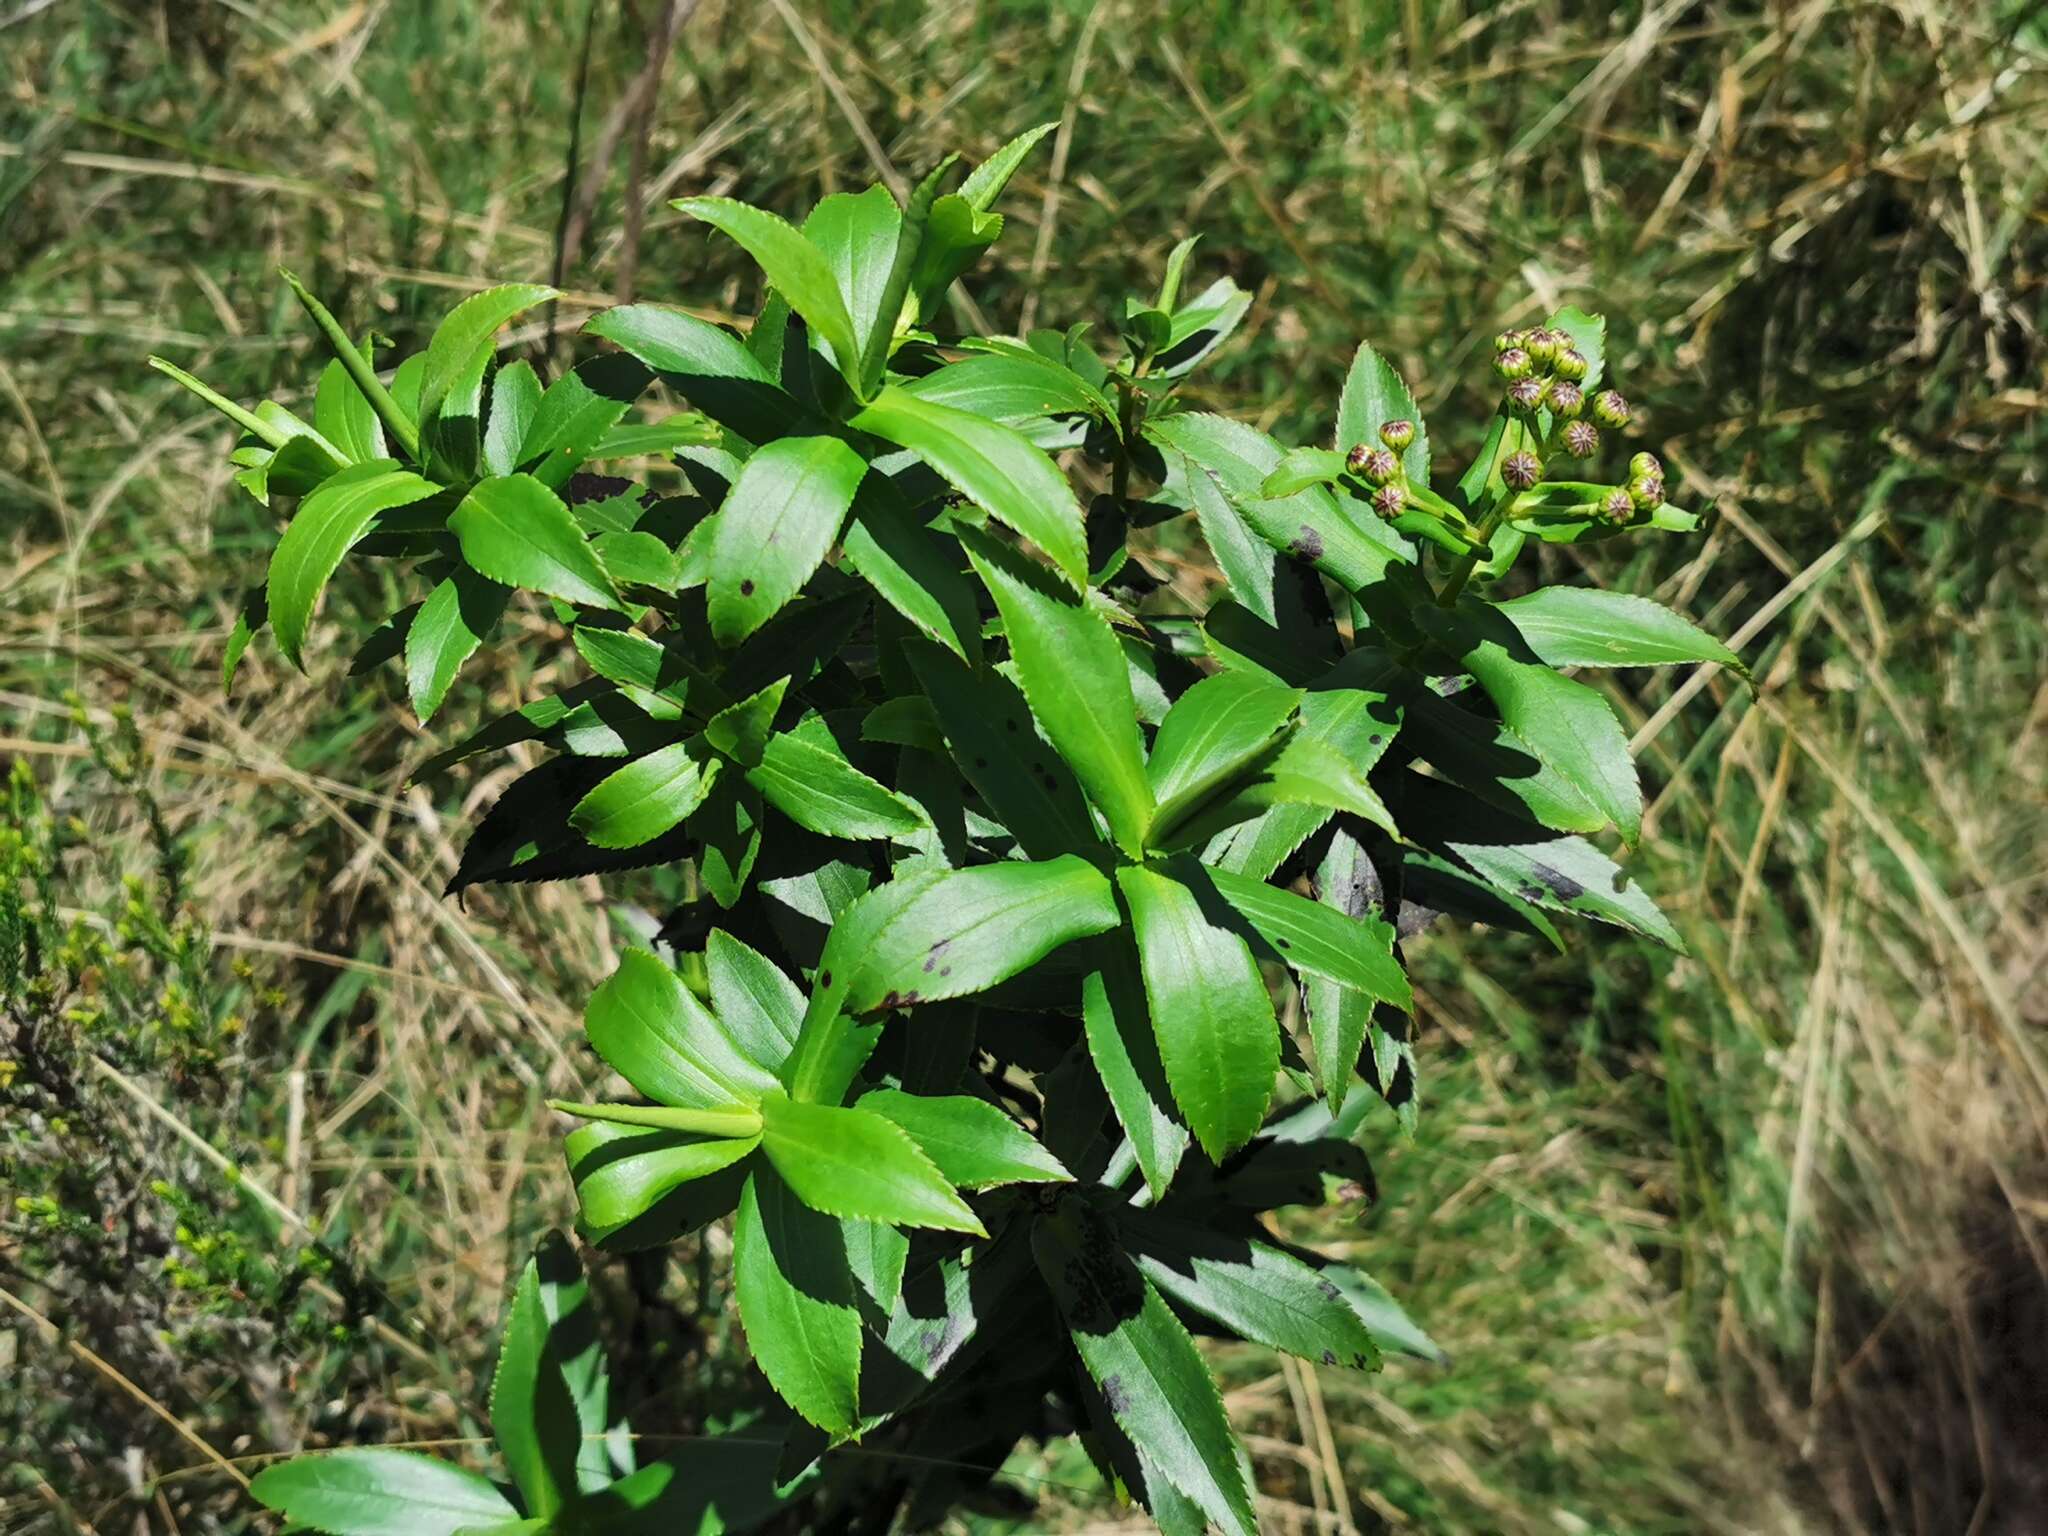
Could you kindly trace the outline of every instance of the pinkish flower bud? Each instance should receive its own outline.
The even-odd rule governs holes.
[[[1398,482],[1390,482],[1377,489],[1372,500],[1373,507],[1383,519],[1391,520],[1399,516],[1406,510],[1407,498],[1403,488]]]
[[[1555,362],[1567,340],[1563,333],[1547,327],[1538,327],[1528,333],[1524,345],[1532,360],[1539,366],[1548,367]]]
[[[1600,504],[1600,511],[1605,520],[1624,525],[1632,519],[1636,505],[1627,490],[1617,487],[1607,493]]]
[[[1534,365],[1530,354],[1520,346],[1507,348],[1496,356],[1493,366],[1496,376],[1503,381],[1512,381],[1529,376]]]
[[[1646,450],[1632,455],[1628,467],[1629,474],[1632,479],[1652,477],[1661,477],[1663,471],[1660,461]]]
[[[1665,487],[1661,474],[1632,477],[1626,490],[1634,507],[1642,511],[1654,511],[1663,503]]]
[[[1414,442],[1416,435],[1415,423],[1406,419],[1394,419],[1383,423],[1379,429],[1380,441],[1390,450],[1399,454]]]
[[[1560,378],[1576,382],[1584,379],[1591,368],[1587,358],[1575,348],[1567,345],[1557,353],[1553,366],[1555,372]]]
[[[1348,463],[1353,473],[1374,487],[1382,487],[1399,475],[1399,461],[1391,451],[1384,447],[1362,448],[1354,451],[1355,462]]]
[[[1522,450],[1511,455],[1501,464],[1502,481],[1511,489],[1518,492],[1528,490],[1538,482],[1542,473],[1542,464],[1533,452]]]
[[[1362,443],[1354,445],[1348,450],[1345,461],[1346,469],[1354,475],[1361,474],[1364,470],[1366,457],[1370,451],[1369,445]]]
[[[1592,400],[1591,413],[1594,420],[1601,426],[1617,430],[1629,423],[1632,413],[1627,400],[1611,389],[1602,391]]]
[[[1504,352],[1510,349],[1523,346],[1527,333],[1518,329],[1509,329],[1498,333],[1494,342],[1496,353]]]
[[[1590,421],[1574,420],[1567,423],[1562,433],[1562,444],[1566,452],[1576,458],[1588,458],[1597,451],[1599,444],[1599,434],[1597,429]]]
[[[1576,418],[1581,414],[1584,404],[1584,392],[1577,383],[1564,379],[1553,380],[1549,389],[1546,403],[1553,412],[1561,418],[1568,420]]]
[[[1547,392],[1545,382],[1532,377],[1525,377],[1516,380],[1509,385],[1505,397],[1511,408],[1520,415],[1527,416],[1533,415],[1543,404]]]

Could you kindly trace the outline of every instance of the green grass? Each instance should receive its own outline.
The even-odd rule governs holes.
[[[680,30],[638,160],[630,117],[600,180],[587,167],[646,52],[628,7],[596,4],[581,86],[582,5],[81,0],[0,27],[0,736],[119,848],[133,820],[70,756],[61,690],[136,708],[223,958],[257,955],[285,995],[242,1047],[251,1084],[217,1134],[373,1273],[432,1342],[435,1372],[378,1343],[306,1357],[280,1411],[293,1434],[467,1435],[455,1394],[485,1361],[499,1293],[534,1232],[565,1217],[566,1182],[532,1105],[592,1074],[574,1024],[618,932],[580,889],[438,898],[455,827],[497,784],[461,778],[437,800],[404,785],[430,751],[389,681],[346,686],[332,654],[301,677],[259,654],[228,704],[213,684],[237,590],[258,578],[273,521],[220,474],[221,430],[141,363],[154,350],[245,397],[302,389],[315,348],[273,270],[290,265],[357,327],[413,344],[464,289],[553,275],[577,105],[588,218],[562,274],[561,332],[623,292],[745,314],[758,298],[739,254],[667,209],[668,196],[725,191],[785,210],[957,148],[973,158],[1036,121],[1072,124],[1013,184],[1005,241],[968,289],[988,325],[1106,323],[1183,234],[1258,296],[1246,334],[1206,371],[1201,398],[1301,442],[1327,434],[1341,372],[1360,337],[1393,356],[1437,420],[1475,419],[1491,334],[1566,300],[1610,315],[1609,357],[1683,503],[1719,512],[1703,535],[1609,558],[1546,550],[1547,572],[1663,595],[1725,634],[1747,627],[1759,694],[1717,676],[1671,712],[1676,677],[1609,678],[1641,736],[1654,828],[1634,866],[1674,911],[1693,953],[1676,962],[1589,932],[1563,958],[1488,932],[1435,932],[1417,953],[1425,993],[1421,1129],[1371,1132],[1383,1198],[1342,1233],[1454,1351],[1456,1368],[1359,1380],[1223,1357],[1275,1527],[1461,1531],[1956,1530],[2024,1508],[2027,1426],[2039,1422],[2044,1107],[2042,973],[2048,750],[2040,570],[2048,38],[2016,3],[1621,7],[1334,4],[700,4]],[[611,1277],[616,1309],[646,1343],[646,1391],[732,1368],[731,1324],[688,1309],[717,1253]],[[229,1489],[192,1475],[125,1509],[129,1478],[39,1446],[19,1461],[106,1523],[247,1519]],[[83,1372],[80,1440],[142,1446],[144,1481],[193,1464],[190,1445]],[[208,1433],[236,1432],[216,1377],[179,1374],[131,1339],[120,1362]],[[435,738],[566,665],[532,646],[456,696]],[[1118,1518],[1064,1462],[1021,1466],[1067,1525]],[[0,1492],[8,1530],[58,1518],[31,1477]],[[386,594],[337,586],[329,602],[380,611]],[[0,1209],[0,1279],[17,1238]]]

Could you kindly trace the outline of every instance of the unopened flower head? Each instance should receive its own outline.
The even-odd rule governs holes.
[[[1532,377],[1523,377],[1512,382],[1506,392],[1506,399],[1511,408],[1521,415],[1531,415],[1542,406],[1547,392],[1545,382]]]
[[[1558,379],[1551,382],[1546,403],[1555,414],[1568,421],[1579,416],[1584,408],[1584,392],[1578,384],[1566,379]]]
[[[1362,473],[1366,456],[1370,451],[1369,445],[1362,443],[1354,445],[1348,450],[1345,461],[1346,470],[1354,475]]]
[[[1635,504],[1628,491],[1621,488],[1615,488],[1607,493],[1600,504],[1600,512],[1608,521],[1616,523],[1627,523],[1633,518]]]
[[[1352,466],[1354,473],[1374,487],[1384,486],[1399,474],[1399,462],[1394,453],[1384,447],[1371,447],[1355,453],[1356,462]]]
[[[1591,409],[1592,418],[1601,426],[1616,429],[1623,427],[1630,421],[1632,412],[1628,402],[1619,394],[1611,389],[1602,391],[1593,398]]]
[[[1534,365],[1530,353],[1519,345],[1507,349],[1498,354],[1493,365],[1496,376],[1505,382],[1527,377],[1533,370]]]
[[[1497,354],[1523,345],[1526,333],[1522,330],[1510,329],[1498,333],[1495,339],[1495,348]]]
[[[1379,429],[1380,441],[1390,450],[1400,453],[1414,442],[1416,435],[1416,427],[1413,421],[1405,419],[1394,419],[1383,423]]]
[[[1663,472],[1660,460],[1645,450],[1631,456],[1628,467],[1630,478],[1661,477]]]
[[[1406,510],[1407,500],[1405,492],[1399,483],[1389,482],[1379,487],[1372,499],[1372,504],[1381,517],[1391,520],[1401,515]]]
[[[1599,444],[1599,434],[1597,429],[1590,421],[1574,420],[1567,423],[1562,434],[1562,444],[1568,454],[1579,459],[1589,457],[1597,451]]]
[[[1636,509],[1652,512],[1664,503],[1665,484],[1661,474],[1631,477],[1626,491]]]
[[[1552,366],[1558,377],[1576,382],[1585,379],[1590,369],[1589,360],[1575,348],[1567,345],[1558,352]]]
[[[1510,455],[1501,465],[1502,480],[1511,490],[1524,491],[1534,486],[1541,477],[1542,465],[1534,453],[1523,450]]]
[[[1524,344],[1532,360],[1539,365],[1548,367],[1555,362],[1568,339],[1560,332],[1547,327],[1539,327],[1529,332]]]

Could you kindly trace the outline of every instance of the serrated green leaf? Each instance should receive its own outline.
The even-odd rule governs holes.
[[[762,269],[771,287],[807,322],[813,335],[829,347],[839,371],[849,384],[859,388],[860,351],[858,337],[829,259],[796,228],[774,214],[728,198],[700,197],[677,200],[672,206],[726,233],[749,254]]]
[[[1082,511],[1070,485],[1049,457],[1013,429],[954,408],[921,399],[899,386],[886,386],[849,424],[912,451],[934,471],[989,514],[1040,546],[1078,590],[1085,586],[1088,568]]]
[[[302,501],[273,554],[268,574],[266,596],[270,621],[284,656],[303,671],[302,646],[311,618],[326,585],[346,552],[370,530],[378,515],[428,499],[440,490],[431,482],[386,460],[348,467],[335,474]]]
[[[719,752],[741,764],[750,767],[760,762],[768,744],[774,719],[790,684],[790,678],[785,676],[712,716],[706,725],[705,740]]]
[[[1123,851],[1136,857],[1154,808],[1126,660],[1108,624],[1090,605],[1059,589],[1047,574],[973,529],[962,529],[961,539],[1003,617],[1006,636],[1026,700],[1046,735],[1085,788]]]
[[[1369,995],[1321,975],[1311,974],[1303,982],[1304,1013],[1311,1030],[1315,1073],[1333,1114],[1340,1110],[1349,1092],[1371,1023],[1374,1003]],[[1347,919],[1377,917],[1374,901],[1380,882],[1361,843],[1340,826],[1333,834],[1315,873],[1316,900]]]
[[[520,1513],[488,1479],[443,1461],[407,1451],[368,1447],[305,1455],[264,1468],[250,1483],[251,1496],[298,1526],[339,1536],[455,1536],[470,1528],[515,1520]]]
[[[758,450],[746,463],[718,513],[708,553],[707,619],[720,645],[732,646],[747,638],[797,594],[831,549],[868,465],[837,437],[784,437]]]
[[[858,1420],[857,1396],[862,1330],[839,1222],[805,1206],[770,1166],[757,1166],[746,1185],[733,1226],[733,1284],[749,1347],[776,1392],[802,1416],[831,1434],[850,1434]]]
[[[964,660],[980,656],[977,640],[979,617],[974,593],[957,547],[921,525],[904,504],[902,496],[885,477],[875,473],[862,481],[843,535],[844,562],[917,629]]]
[[[913,804],[852,765],[821,717],[813,714],[792,729],[769,737],[759,764],[747,771],[747,779],[770,802],[799,825],[826,836],[851,839],[908,837],[927,824]]]
[[[464,300],[440,322],[426,350],[416,417],[423,435],[437,422],[450,395],[470,377],[477,376],[494,351],[493,340],[499,330],[519,313],[557,296],[557,290],[544,285],[510,284],[484,290]]]
[[[613,353],[586,359],[556,378],[541,395],[517,450],[517,463],[550,487],[561,486],[623,418],[650,381],[649,367],[635,357]]]
[[[1607,826],[1607,817],[1503,723],[1482,717],[1425,687],[1415,687],[1403,698],[1404,743],[1446,778],[1503,809],[1525,811],[1544,826],[1562,831],[1591,832]]]
[[[1220,1396],[1194,1342],[1159,1295],[1121,1251],[1104,1218],[1071,1199],[1055,1213],[1033,1224],[1033,1253],[1069,1327],[1071,1338],[1117,1425],[1181,1492],[1196,1502],[1210,1521],[1236,1536],[1256,1536],[1257,1521]]]
[[[1152,368],[1156,376],[1176,380],[1193,370],[1232,334],[1252,305],[1252,295],[1226,276],[1215,280],[1199,294],[1176,307],[1170,318],[1166,337]]]
[[[329,362],[322,372],[316,389],[314,415],[315,430],[350,463],[368,463],[389,457],[383,429],[374,408],[350,376],[344,364],[338,359]]]
[[[1082,996],[1085,1035],[1091,1059],[1154,1200],[1164,1196],[1187,1145],[1189,1132],[1172,1116],[1172,1100],[1138,967],[1127,945],[1119,943],[1107,947],[1104,967],[1084,978]]]
[[[1430,482],[1430,454],[1427,428],[1412,396],[1397,370],[1367,343],[1361,342],[1350,366],[1340,399],[1333,448],[1340,455],[1359,445],[1380,447],[1379,429],[1390,420],[1407,420],[1415,425],[1415,438],[1399,455],[1402,469],[1410,483],[1427,488]]]
[[[486,476],[504,476],[521,467],[521,446],[528,433],[544,390],[532,364],[521,358],[501,368],[492,381],[489,411],[480,456],[481,469]]]
[[[1220,1161],[1256,1133],[1271,1098],[1279,1062],[1279,1030],[1270,995],[1244,939],[1205,908],[1189,885],[1155,869],[1129,865],[1117,870],[1117,881],[1129,912],[1162,1064],[1177,1106],[1212,1161]]]
[[[768,442],[800,420],[804,410],[783,389],[777,376],[750,353],[746,344],[716,326],[675,309],[643,304],[618,307],[601,313],[586,324],[585,330],[617,345],[654,370],[695,408],[749,442]]]
[[[509,590],[464,566],[436,585],[417,612],[406,632],[405,649],[408,689],[418,719],[423,724],[437,712],[461,668],[497,624],[509,597]]]
[[[1713,662],[1748,677],[1748,668],[1732,650],[1682,616],[1649,599],[1597,589],[1548,586],[1496,606],[1537,657],[1550,666],[1624,667]]]
[[[585,1031],[596,1051],[640,1093],[662,1105],[715,1109],[753,1106],[763,1093],[780,1088],[770,1069],[746,1055],[664,961],[643,950],[627,949],[613,975],[593,992],[584,1015]]]
[[[951,284],[995,241],[1003,226],[1002,218],[987,211],[1031,149],[1058,125],[1048,122],[1012,139],[967,175],[958,193],[935,199],[913,270],[911,286],[917,296],[919,317],[928,319]]]
[[[983,1225],[909,1133],[880,1114],[865,1109],[801,1102],[776,1093],[762,1100],[762,1149],[790,1189],[811,1209],[833,1216],[986,1235]]]
[[[1354,1266],[1327,1263],[1316,1271],[1340,1289],[1383,1351],[1399,1352],[1438,1365],[1449,1365],[1452,1357],[1412,1320],[1408,1313],[1382,1284]]]
[[[801,233],[823,256],[835,279],[856,339],[870,336],[879,322],[893,327],[896,316],[881,314],[884,294],[897,253],[903,214],[889,188],[878,183],[859,193],[834,193],[820,200],[805,219]],[[856,359],[842,357],[842,368],[853,368]]]
[[[879,1088],[861,1096],[856,1107],[883,1116],[907,1132],[946,1180],[957,1187],[977,1190],[1012,1183],[1068,1182],[1074,1176],[1037,1140],[994,1104],[966,1095],[929,1096]]]
[[[483,575],[506,586],[530,589],[564,600],[613,610],[622,606],[619,595],[572,513],[555,492],[529,475],[517,474],[483,480],[471,489],[449,518],[449,528],[457,534],[465,562]]]
[[[1373,916],[1353,917],[1286,890],[1221,869],[1208,871],[1217,891],[1291,968],[1323,977],[1400,1008],[1411,1011],[1413,1002],[1409,981],[1392,952],[1395,935],[1392,926]]]
[[[494,1437],[530,1514],[543,1519],[553,1516],[578,1489],[577,1465],[581,1434],[577,1412],[552,1343],[549,1319],[542,1305],[536,1268],[530,1260],[521,1275],[509,1306],[490,1392],[489,1415]]]
[[[565,1139],[565,1153],[580,1207],[582,1229],[591,1241],[611,1246],[640,1224],[658,1221],[661,1210],[686,1186],[704,1180],[713,1199],[698,1218],[695,1212],[681,1221],[683,1230],[730,1211],[734,1199],[723,1196],[711,1177],[735,1166],[758,1146],[759,1137],[721,1138],[657,1128],[594,1122],[580,1126]],[[656,1230],[642,1240],[619,1245],[634,1249],[670,1240],[674,1233]],[[735,1180],[730,1195],[738,1194]]]
[[[1286,497],[1313,486],[1331,484],[1340,478],[1346,467],[1345,456],[1335,451],[1310,447],[1296,447],[1288,450],[1262,483],[1261,492],[1269,498]]]
[[[1100,390],[1063,365],[1025,348],[1006,348],[1002,351],[969,356],[900,386],[917,398],[993,420],[1014,423],[1063,414],[1081,414],[1114,423],[1113,409]]]
[[[1372,1334],[1338,1288],[1300,1260],[1269,1244],[1181,1221],[1147,1210],[1126,1211],[1121,1223],[1125,1241],[1141,1272],[1167,1297],[1224,1325],[1239,1337],[1316,1363],[1362,1370],[1378,1370],[1382,1358]]]
[[[571,810],[568,822],[596,848],[627,849],[644,845],[678,825],[704,802],[722,766],[697,736],[662,747],[619,768],[590,789]]]
[[[781,1068],[795,1042],[804,1012],[804,996],[786,974],[764,955],[722,929],[713,929],[706,940],[705,963],[712,1004],[719,1020],[736,1044],[755,1061],[775,1072]]]
[[[610,1536],[721,1536],[754,1528],[783,1505],[786,1490],[778,1488],[777,1463],[781,1446],[755,1425],[726,1434],[705,1436],[668,1450],[663,1459],[646,1465],[582,1499],[570,1515],[575,1529]]]
[[[1159,727],[1146,770],[1156,805],[1148,827],[1148,838],[1169,836],[1178,820],[1273,747],[1292,720],[1302,692],[1272,683],[1249,672],[1224,672],[1199,680],[1176,700]]]

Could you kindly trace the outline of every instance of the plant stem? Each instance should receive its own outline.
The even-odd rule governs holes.
[[[760,1116],[752,1110],[713,1110],[658,1106],[578,1103],[549,1099],[550,1108],[581,1118],[642,1127],[672,1130],[720,1137],[741,1138],[759,1135],[761,1128]]]

